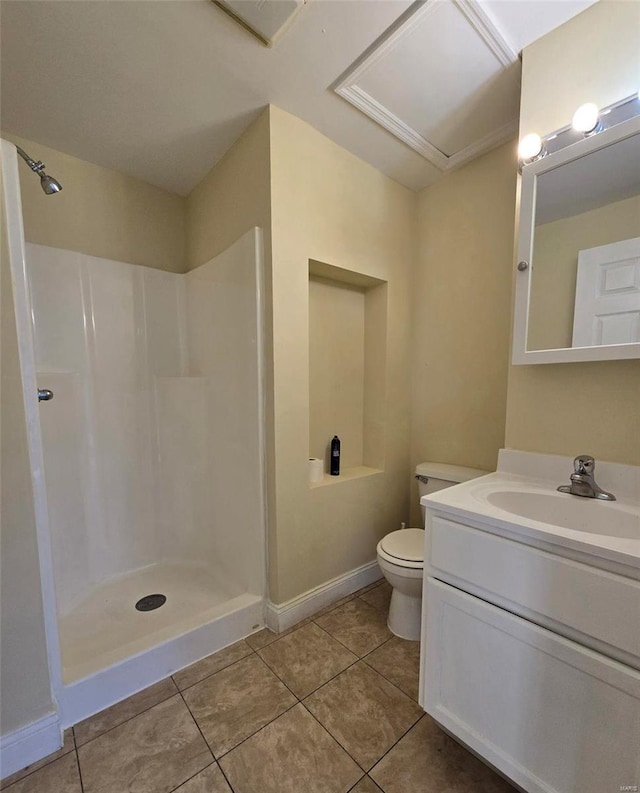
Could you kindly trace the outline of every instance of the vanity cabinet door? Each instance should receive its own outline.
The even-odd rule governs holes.
[[[425,589],[428,607],[422,705],[445,729],[530,793],[600,793],[640,784],[640,673],[621,664],[430,577]]]

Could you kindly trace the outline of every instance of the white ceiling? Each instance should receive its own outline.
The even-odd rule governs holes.
[[[309,0],[271,49],[262,44],[208,0],[2,0],[1,128],[73,155],[133,175],[174,192],[187,195],[269,102],[302,118],[341,145],[409,188],[418,190],[438,180],[450,156],[489,137],[492,129],[505,128],[517,117],[517,63],[496,65],[479,44],[471,58],[469,31],[446,9],[454,0],[428,0],[432,20],[440,21],[448,39],[424,23],[421,40],[412,34],[393,46],[393,59],[369,69],[362,82],[384,108],[427,143],[444,152],[445,160],[426,159],[430,149],[412,142],[350,104],[335,91],[376,48],[385,51],[390,28],[410,16],[422,16],[424,4],[401,0]],[[516,52],[584,9],[595,0],[482,0],[480,13],[508,51]],[[478,6],[477,0],[455,0],[457,6]]]

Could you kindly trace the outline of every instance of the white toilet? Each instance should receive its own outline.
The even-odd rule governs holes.
[[[420,639],[425,536],[425,529],[409,528],[390,532],[377,544],[377,558],[381,571],[393,589],[387,624],[392,633],[401,638],[415,641]],[[419,485],[419,497],[436,492],[447,487],[485,475],[487,471],[433,462],[425,462],[417,465],[415,472]],[[421,507],[424,524],[425,508]]]

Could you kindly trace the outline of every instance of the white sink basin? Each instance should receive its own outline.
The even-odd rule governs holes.
[[[611,562],[625,564],[627,571],[630,566],[640,571],[640,471],[637,467],[603,463],[599,470],[602,487],[616,495],[618,500],[613,502],[591,499],[558,492],[555,487],[568,481],[567,470],[571,470],[573,460],[549,455],[540,455],[502,450],[501,463],[510,463],[513,470],[502,470],[425,496],[420,500],[423,506],[463,521],[480,521],[486,530],[531,543],[545,543],[540,547],[559,546],[589,555],[600,564]]]
[[[604,536],[631,539],[640,539],[640,519],[637,513],[616,502],[607,502],[559,493],[521,491],[515,490],[498,490],[487,493],[486,500],[495,507],[521,517],[582,532]]]

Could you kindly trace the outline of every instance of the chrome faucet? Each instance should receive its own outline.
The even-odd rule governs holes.
[[[615,501],[616,497],[612,494],[604,491],[598,486],[594,479],[595,463],[594,458],[589,455],[579,455],[574,460],[574,473],[570,475],[571,484],[560,486],[556,489],[561,492],[583,497],[594,498],[602,500]]]

